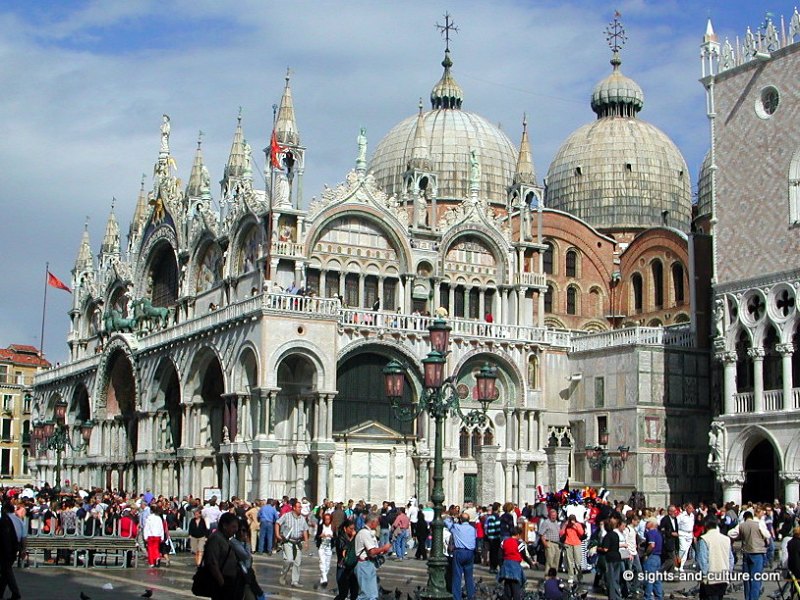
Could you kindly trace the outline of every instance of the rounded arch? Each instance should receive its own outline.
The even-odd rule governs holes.
[[[231,377],[234,391],[238,393],[249,393],[256,388],[260,387],[260,354],[256,345],[247,341],[240,349],[234,365],[234,371]]]
[[[565,276],[575,278],[580,276],[580,251],[574,246],[570,246],[565,253]]]
[[[566,291],[566,314],[571,315],[577,315],[581,313],[581,308],[580,304],[581,293],[579,285],[573,282],[568,285]]]
[[[414,422],[401,419],[395,414],[390,401],[385,394],[383,370],[390,360],[399,360],[403,364],[406,353],[402,352],[399,345],[391,343],[368,343],[349,348],[337,362],[337,381],[338,393],[333,403],[333,430],[336,435],[346,434],[353,429],[372,421],[392,430],[405,437],[417,435]],[[412,364],[406,370],[405,385],[402,403],[408,405],[418,398],[422,390],[422,383],[420,374]]]
[[[235,277],[257,269],[260,247],[263,242],[263,232],[257,216],[251,212],[246,212],[237,222],[234,235],[230,246],[233,250],[233,259],[226,264],[227,275]]]
[[[463,355],[452,372],[456,374],[459,381],[467,368],[476,363],[478,368],[485,362],[498,367],[498,376],[507,378],[505,384],[508,390],[514,390],[507,402],[508,405],[524,403],[524,376],[515,361],[505,352],[496,350],[489,352],[479,349],[475,349]]]
[[[126,391],[132,394],[133,402],[127,397],[125,401],[126,409],[133,414],[142,407],[138,404],[142,394],[139,387],[140,376],[138,364],[134,358],[132,349],[127,340],[134,336],[123,334],[116,334],[107,343],[104,351],[104,355],[99,364],[94,386],[95,412],[99,419],[119,413],[119,405],[118,398],[114,398],[115,404],[114,408],[117,412],[109,412],[109,384],[115,364],[119,360],[124,360],[130,367],[131,389]],[[121,375],[122,371],[118,371],[116,375]]]
[[[141,287],[139,295],[149,297],[153,305],[159,307],[170,307],[175,304],[179,295],[179,273],[177,255],[175,248],[171,242],[165,239],[154,244],[147,257],[145,269],[139,281]]]
[[[644,311],[644,279],[640,272],[636,271],[630,275],[630,305],[633,309],[633,312],[637,314]]]
[[[474,238],[478,245],[483,246],[494,262],[492,271],[487,264],[487,275],[497,280],[502,284],[507,282],[508,264],[508,253],[507,244],[493,232],[472,226],[464,225],[450,230],[443,238],[439,246],[438,269],[440,273],[446,273],[451,269],[445,269],[445,264],[452,252],[456,251],[456,245],[461,242],[469,243],[470,238]]]
[[[597,320],[590,320],[583,325],[583,330],[591,332],[598,332],[605,331],[609,329],[608,323],[603,321]]]
[[[690,322],[690,318],[688,314],[684,313],[679,313],[674,317],[673,321],[675,324],[688,323]]]
[[[306,235],[305,256],[310,257],[315,254],[314,249],[324,234],[337,221],[349,218],[362,218],[384,234],[397,255],[397,259],[401,266],[401,272],[409,272],[411,258],[413,254],[409,241],[409,236],[395,225],[394,219],[390,219],[386,214],[370,206],[354,206],[349,204],[337,207],[326,212],[324,217],[317,223],[312,224]],[[341,243],[342,247],[347,244]]]
[[[567,329],[565,325],[561,320],[556,317],[550,316],[545,317],[545,326],[551,328],[564,330]]]
[[[219,376],[221,388],[224,390],[230,390],[230,385],[226,377],[228,370],[217,348],[211,344],[205,344],[198,349],[189,367],[185,371],[182,384],[184,402],[189,402],[202,397],[202,391],[203,381],[210,366],[218,363],[221,374]]]
[[[88,390],[84,382],[78,382],[75,387],[73,392],[71,401],[67,410],[72,417],[72,423],[87,421],[92,419],[90,398]]]
[[[557,275],[558,271],[556,267],[558,263],[559,247],[558,242],[554,239],[548,238],[543,241],[543,243],[546,247],[543,252],[543,273],[550,275]]]
[[[330,374],[322,357],[326,356],[325,352],[314,344],[306,340],[299,340],[295,339],[284,343],[280,346],[270,355],[264,368],[266,373],[266,387],[277,387],[277,377],[279,364],[288,356],[294,354],[302,355],[312,363],[317,375],[317,389],[324,390],[336,389],[330,379]]]
[[[800,471],[800,433],[798,431],[787,446],[787,448],[783,458],[784,469],[787,471],[794,472]]]
[[[157,427],[160,442],[156,445],[160,449],[172,449],[176,450],[182,445],[183,427],[183,419],[181,402],[182,396],[179,371],[176,365],[170,357],[166,356],[161,358],[155,372],[150,388],[155,390],[152,403],[153,408],[162,416]]]

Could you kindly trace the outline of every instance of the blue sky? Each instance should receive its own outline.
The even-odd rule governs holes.
[[[56,275],[68,282],[86,217],[94,250],[98,251],[113,195],[123,234],[127,231],[143,172],[150,175],[158,150],[161,113],[171,114],[171,145],[183,179],[187,179],[198,130],[205,131],[204,150],[212,180],[219,180],[229,151],[239,106],[243,109],[245,134],[255,150],[266,146],[270,134],[273,104],[279,100],[286,66],[290,66],[299,130],[307,152],[305,191],[307,199],[343,179],[356,156],[355,138],[361,125],[367,128],[370,150],[393,125],[415,112],[419,96],[426,98],[441,73],[443,42],[434,25],[447,9],[461,29],[452,43],[455,76],[465,91],[464,108],[501,125],[515,143],[520,139],[522,114],[527,112],[537,175],[541,180],[559,146],[574,129],[595,118],[588,105],[592,86],[610,71],[604,28],[618,8],[630,38],[623,52],[623,71],[645,89],[645,107],[640,117],[663,129],[683,152],[694,178],[709,142],[700,75],[699,46],[709,15],[721,39],[743,34],[763,22],[765,10],[790,18],[792,2],[695,1],[548,2],[523,0],[486,2],[388,2],[142,1],[37,2],[6,0],[0,7],[0,152],[0,249],[5,260],[0,261],[0,347],[16,342],[38,345],[45,261]],[[50,288],[45,338],[45,353],[52,362],[65,360],[70,296]],[[264,154],[256,154],[256,165],[263,168]]]

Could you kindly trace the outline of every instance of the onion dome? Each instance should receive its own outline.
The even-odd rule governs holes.
[[[590,101],[598,120],[581,127],[569,136],[557,153],[548,170],[546,206],[573,214],[599,229],[608,231],[668,226],[688,232],[691,216],[691,189],[688,169],[681,153],[667,135],[654,126],[636,117],[643,106],[644,96],[640,87],[620,72],[619,51],[624,34],[615,18],[610,39],[613,43],[612,73],[595,87]]]
[[[437,194],[439,199],[464,199],[469,197],[470,163],[470,151],[475,149],[481,166],[480,196],[490,201],[505,203],[507,191],[515,172],[518,156],[515,146],[503,131],[479,115],[462,110],[463,92],[452,76],[450,52],[446,50],[443,64],[444,74],[431,91],[431,110],[413,115],[397,124],[377,145],[369,166],[379,186],[389,194],[399,196],[403,194],[403,175],[412,167],[426,164],[430,172],[437,174]],[[427,143],[427,153],[423,147]]]

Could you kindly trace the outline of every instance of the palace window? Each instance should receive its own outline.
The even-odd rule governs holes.
[[[459,449],[461,458],[469,458],[469,452],[470,436],[468,430],[464,427],[462,427],[459,434]]]
[[[0,419],[0,441],[9,442],[12,440],[12,419]]]
[[[641,313],[643,308],[643,281],[641,275],[636,273],[632,276],[631,280],[633,296],[634,313]]]
[[[7,448],[2,448],[4,449],[0,449],[0,475],[6,477],[13,476],[12,468],[11,463],[11,449]]]
[[[553,274],[553,261],[554,249],[553,244],[548,242],[544,251],[543,258],[543,269],[544,273],[549,274]]]
[[[664,304],[663,268],[663,266],[660,260],[654,260],[651,266],[654,296],[653,296],[655,308],[659,309],[663,308]]]
[[[11,394],[3,394],[2,408],[4,412],[11,412],[13,409],[13,404],[14,396]]]
[[[545,313],[552,313],[553,297],[553,289],[551,285],[548,285],[544,296],[544,309]]]

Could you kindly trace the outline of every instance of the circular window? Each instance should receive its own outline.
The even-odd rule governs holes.
[[[775,113],[779,105],[780,97],[778,90],[772,86],[767,86],[761,90],[759,97],[756,102],[755,110],[758,116],[763,119],[768,119]]]

